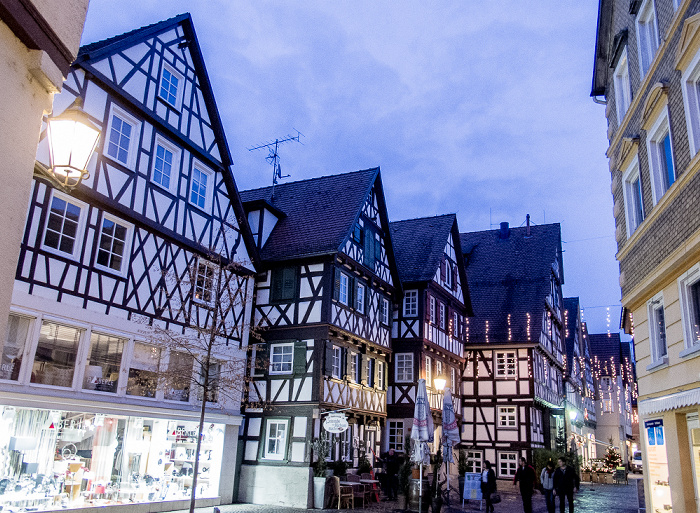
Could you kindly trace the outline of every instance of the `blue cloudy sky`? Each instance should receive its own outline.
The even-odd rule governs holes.
[[[82,43],[93,42],[185,12],[191,12],[235,163],[234,174],[241,190],[271,184],[271,171],[263,151],[249,152],[246,148],[301,130],[303,145],[289,143],[281,149],[283,172],[295,180],[380,166],[392,220],[456,212],[461,231],[486,230],[503,220],[520,227],[529,212],[535,224],[561,222],[564,245],[565,296],[580,296],[591,333],[607,331],[609,325],[614,331],[619,322],[619,292],[608,165],[604,154],[607,147],[604,106],[594,104],[590,96],[598,2],[558,0],[436,1],[219,1],[91,0]]]

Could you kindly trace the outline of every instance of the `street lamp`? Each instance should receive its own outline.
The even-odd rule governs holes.
[[[572,409],[569,413],[569,417],[572,423],[576,420],[577,416],[577,412],[573,410]]]
[[[70,189],[75,188],[81,180],[88,177],[89,173],[86,168],[99,140],[100,131],[89,119],[87,114],[82,108],[82,98],[76,98],[73,104],[58,116],[48,117],[46,131],[50,155],[50,167],[47,171],[52,178],[65,188]]]
[[[433,383],[437,391],[442,392],[444,389],[446,384],[446,380],[443,375],[436,377],[433,381]]]

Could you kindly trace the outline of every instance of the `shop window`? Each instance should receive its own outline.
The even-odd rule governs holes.
[[[396,451],[403,451],[404,435],[404,430],[403,421],[389,421],[388,449],[393,449]]]
[[[516,377],[516,352],[495,352],[495,359],[496,368],[495,377]]]
[[[218,362],[211,361],[208,370],[208,379],[205,380],[206,370],[203,363],[200,367],[199,382],[200,383],[199,390],[198,399],[201,403],[203,395],[203,389],[202,385],[207,384],[207,403],[214,403],[218,402],[219,388],[219,381],[221,369],[221,364]]]
[[[31,378],[32,383],[65,387],[72,387],[79,345],[83,330],[51,322],[43,321],[35,355]]]
[[[681,352],[681,356],[693,353],[700,348],[700,264],[697,264],[686,273],[678,280],[679,286],[681,308],[685,343],[685,350]]]
[[[665,432],[663,419],[653,419],[644,422],[644,429],[646,437],[646,451],[645,455],[647,460],[648,475],[645,475],[645,479],[649,484],[651,493],[650,498],[652,507],[651,511],[672,511],[672,505],[671,490],[669,482],[669,473],[668,456],[665,441]]]
[[[2,359],[0,363],[0,379],[18,381],[24,350],[32,319],[27,317],[14,314],[10,314],[8,319],[7,332],[4,345],[2,349]]]
[[[126,394],[131,395],[144,397],[155,398],[157,390],[161,352],[160,348],[137,342],[134,345],[133,352],[128,373],[128,378]]]
[[[413,382],[414,379],[413,374],[413,353],[398,353],[393,356],[395,356],[395,381],[404,383],[409,382]]]
[[[409,290],[405,292],[403,306],[403,315],[406,317],[416,317],[418,314],[418,290]]]
[[[282,344],[275,344],[271,345],[270,358],[270,374],[284,374],[292,372],[294,345],[293,343],[284,343]]]
[[[92,390],[105,392],[116,393],[122,356],[124,348],[128,340],[113,336],[92,332],[90,340],[90,351],[86,366],[83,387],[86,390]]]
[[[467,472],[474,473],[481,473],[483,468],[483,453],[480,451],[467,451],[466,455],[467,461]]]
[[[514,477],[517,470],[517,464],[518,454],[515,452],[498,452],[498,465],[499,477],[509,478],[510,477]]]
[[[263,459],[280,460],[285,459],[287,435],[288,431],[288,420],[270,419],[267,422],[265,437],[265,442],[263,454]]]
[[[189,402],[194,360],[193,356],[184,352],[171,351],[169,356],[167,373],[168,377],[167,388],[164,394],[165,399],[174,401]]]

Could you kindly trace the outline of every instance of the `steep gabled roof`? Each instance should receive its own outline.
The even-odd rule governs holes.
[[[577,324],[578,314],[580,307],[579,297],[572,297],[570,298],[564,298],[563,303],[564,311],[569,313],[565,317],[566,324],[565,329],[566,350],[567,364],[567,373],[570,373],[573,366],[574,344],[577,332]],[[579,344],[581,344],[582,340],[579,340]]]
[[[268,261],[282,261],[336,253],[343,247],[346,240],[351,234],[353,227],[370,192],[379,177],[379,167],[354,172],[320,177],[301,181],[278,184],[274,188],[268,187],[241,192],[241,197],[246,206],[265,201],[286,216],[278,221],[260,252],[262,259]],[[385,226],[389,220],[384,220]]]
[[[538,342],[545,305],[545,300],[550,291],[552,265],[560,266],[561,244],[560,224],[531,225],[529,237],[526,228],[510,228],[508,238],[499,238],[500,230],[493,230],[460,234],[474,313],[474,317],[470,319],[469,342],[478,343],[490,342],[527,341]]]

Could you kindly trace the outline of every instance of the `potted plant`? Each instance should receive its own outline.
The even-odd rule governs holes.
[[[443,462],[442,451],[438,450],[433,459],[433,480],[430,486],[431,509],[432,513],[440,513],[443,502],[443,492],[442,488],[446,481],[440,481],[439,476],[440,470]]]
[[[362,456],[359,460],[357,474],[360,475],[364,473],[370,473],[372,470],[372,466],[366,456]]]
[[[465,477],[465,475],[469,470],[468,461],[466,455],[466,450],[459,448],[457,467],[458,473],[459,493],[459,497],[463,497]]]
[[[323,509],[324,505],[327,464],[326,458],[328,457],[330,444],[324,432],[321,436],[313,441],[312,446],[316,460],[313,464],[314,480],[314,507],[317,509]]]
[[[399,468],[397,479],[398,477],[399,494],[397,507],[401,510],[405,510],[408,503],[408,499],[412,469],[412,464],[410,460],[410,440],[407,434],[404,443],[403,461]]]
[[[590,466],[587,465],[582,467],[581,472],[581,481],[588,482],[592,481],[591,480],[591,472],[592,470]]]

